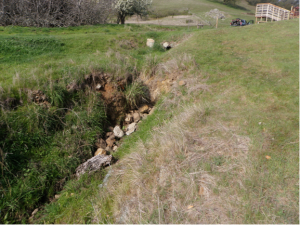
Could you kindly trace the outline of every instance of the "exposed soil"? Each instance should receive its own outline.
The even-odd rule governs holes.
[[[162,18],[150,20],[146,20],[144,21],[136,18],[138,17],[134,16],[133,16],[127,19],[125,23],[130,24],[152,24],[156,25],[175,26],[197,26],[197,24],[201,23],[205,25],[207,25],[202,19],[194,15],[179,15],[177,16],[170,16]]]

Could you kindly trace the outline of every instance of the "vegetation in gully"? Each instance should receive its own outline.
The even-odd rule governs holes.
[[[58,27],[50,12],[45,12],[52,24],[39,27],[0,26],[0,223],[299,223],[299,158],[298,154],[299,60],[299,19],[239,27],[229,27],[232,18],[252,19],[255,8],[244,1],[231,5],[216,1],[201,0],[173,1],[172,5],[166,1],[153,0],[149,17],[155,19],[168,16],[193,14],[208,21],[204,14],[215,7],[225,13],[225,20],[219,20],[218,29],[212,24],[200,29],[191,27],[127,24],[133,11],[118,20],[126,25],[110,24],[98,24],[97,19],[108,21],[117,20],[118,13],[95,19],[97,25],[78,26],[85,23],[84,16],[67,20],[75,26]],[[109,134],[111,126],[122,125],[126,116],[144,104],[154,106],[152,113],[144,117],[138,124],[137,131],[121,139],[116,139],[117,150],[109,152],[113,157],[112,165],[90,174],[85,174],[78,178],[74,175],[77,167],[95,155],[97,141]],[[106,87],[111,87],[111,92],[98,90],[93,80],[99,77],[105,77]],[[124,98],[121,109],[111,99],[108,95]],[[146,46],[147,37],[156,40],[153,49]],[[163,49],[161,42],[169,41],[173,45],[170,50]],[[69,7],[70,12],[74,13],[78,8]],[[32,23],[38,22],[41,26],[42,22],[32,19]]]

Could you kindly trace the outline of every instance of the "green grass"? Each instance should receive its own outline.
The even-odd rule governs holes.
[[[82,80],[83,76],[94,71],[104,71],[116,76],[143,71],[150,77],[157,76],[153,68],[184,53],[188,53],[197,65],[197,70],[191,71],[185,70],[185,65],[178,63],[182,78],[201,77],[204,83],[209,86],[211,92],[195,91],[191,95],[188,88],[182,86],[178,90],[183,98],[177,101],[173,93],[165,96],[157,105],[157,110],[139,125],[138,131],[132,135],[123,139],[122,145],[114,155],[122,163],[131,153],[138,152],[137,142],[149,145],[155,132],[154,128],[167,126],[174,116],[196,103],[207,109],[200,120],[191,119],[187,126],[192,130],[202,126],[221,124],[233,129],[237,134],[249,137],[252,143],[245,163],[246,173],[242,178],[231,172],[218,172],[217,168],[237,163],[239,159],[231,159],[225,156],[216,155],[199,161],[199,167],[217,180],[218,186],[213,189],[213,193],[217,196],[225,193],[229,196],[235,195],[242,199],[242,204],[238,206],[238,216],[233,212],[228,212],[231,223],[299,223],[298,213],[299,179],[298,166],[299,90],[298,86],[299,76],[299,20],[285,21],[241,27],[227,27],[231,17],[250,19],[254,8],[246,5],[243,1],[236,7],[229,7],[217,1],[196,0],[180,1],[172,1],[172,8],[166,1],[154,1],[154,7],[167,15],[173,10],[188,10],[199,16],[212,9],[217,8],[227,13],[228,18],[220,23],[220,29],[201,29],[174,27],[127,25],[123,26],[107,25],[60,28],[40,28],[0,27],[0,100],[4,101],[9,96],[23,101],[23,106],[15,110],[2,110],[0,126],[0,152],[2,157],[7,151],[5,162],[8,169],[0,168],[6,173],[1,183],[3,197],[1,201],[1,222],[6,223],[27,222],[31,212],[37,207],[41,208],[37,218],[40,223],[116,223],[114,216],[118,208],[116,203],[120,200],[114,195],[106,194],[98,187],[107,171],[98,172],[90,176],[85,176],[78,181],[71,178],[77,166],[93,154],[92,146],[97,135],[102,133],[105,117],[98,96],[84,93],[70,94],[66,91],[66,85],[72,81]],[[22,88],[40,89],[48,95],[51,108],[47,109],[28,103],[28,97]],[[151,183],[152,175],[157,174],[156,159],[160,157],[160,152],[155,152],[148,155],[140,169],[141,178]],[[188,34],[193,34],[189,39],[169,51],[164,51],[158,43],[166,40],[178,42]],[[135,190],[130,182],[121,183],[116,182],[114,188],[130,195],[130,190]],[[49,202],[60,188],[55,187],[59,183],[63,184],[67,181],[57,201]],[[149,212],[149,216],[144,222],[157,222],[157,215],[160,211]],[[154,48],[150,49],[145,46],[146,38],[153,38],[157,41]],[[174,157],[181,163],[185,162],[186,156],[182,152]],[[137,90],[127,98],[133,102],[141,91]],[[187,222],[181,217],[163,222]],[[168,189],[161,189],[161,202],[168,193]],[[238,178],[245,187],[241,188],[235,182]],[[196,203],[202,204],[203,200],[195,198]],[[266,155],[272,156],[270,160],[265,159]],[[95,216],[101,219],[94,222]],[[169,205],[165,202],[165,211]]]
[[[22,83],[22,88],[26,87],[29,88],[37,86],[36,78],[44,82],[51,76],[51,79],[60,79],[63,77],[66,79],[73,79],[76,74],[83,74],[88,73],[89,68],[94,66],[110,72],[105,54],[110,48],[121,53],[125,53],[137,60],[139,64],[145,54],[151,53],[162,54],[160,49],[149,50],[146,46],[146,39],[154,34],[158,42],[168,39],[176,41],[182,36],[186,29],[182,28],[171,28],[167,28],[155,26],[148,26],[144,27],[136,25],[127,25],[123,26],[109,25],[90,26],[61,28],[31,28],[9,27],[3,27],[0,33],[0,62],[1,84],[2,88],[13,85],[13,77],[17,74]],[[125,40],[133,44],[132,45],[122,44]]]
[[[219,90],[213,89],[214,94],[209,101],[217,101],[226,103],[222,107],[224,113],[219,115],[219,120],[228,122],[234,126],[240,127],[242,133],[250,137],[253,141],[253,146],[249,154],[249,171],[246,189],[241,195],[249,202],[246,208],[250,214],[245,216],[243,223],[256,223],[267,218],[261,212],[273,214],[280,213],[279,223],[298,223],[299,219],[297,214],[298,200],[297,190],[299,157],[298,153],[299,140],[298,136],[299,120],[298,114],[299,98],[299,90],[298,86],[299,80],[299,45],[298,41],[299,33],[298,20],[279,22],[250,26],[240,29],[221,29],[217,31],[207,31],[194,36],[187,44],[175,50],[179,52],[185,50],[194,56],[202,71],[209,77],[208,84],[215,86]],[[284,196],[289,196],[296,201],[290,201],[289,206],[278,201]],[[194,45],[200,39],[202,43],[195,50]],[[259,205],[260,210],[254,211],[254,205]],[[271,156],[272,160],[266,160],[265,155]],[[277,199],[277,203],[272,202]]]
[[[216,8],[221,11],[225,12],[225,20],[219,20],[219,27],[224,27],[228,26],[232,19],[236,18],[240,18],[248,20],[255,20],[254,15],[248,15],[255,12],[255,6],[250,6],[245,0],[238,1],[236,5],[234,6],[224,4],[222,0],[184,0],[186,1],[178,0],[174,0],[170,3],[169,1],[164,1],[154,0],[152,7],[153,13],[153,17],[156,18],[156,15],[171,16],[175,15],[179,15],[191,14],[198,16],[203,19],[207,20],[211,20],[212,23],[215,24],[215,21],[209,18],[205,17],[205,13],[211,10]]]
[[[113,205],[110,199],[107,199],[103,196],[97,194],[102,188],[98,186],[102,184],[103,178],[107,173],[113,173],[113,170],[108,169],[103,171],[96,172],[88,176],[84,176],[77,180],[73,180],[67,183],[62,192],[60,192],[60,198],[56,201],[45,205],[42,212],[35,222],[40,223],[74,223],[75,221],[79,223],[97,223],[97,221],[92,221],[94,217],[94,212],[99,210],[98,205],[99,201],[101,201],[101,207],[100,211],[101,217],[106,218],[100,222],[109,223],[113,223]],[[151,138],[151,134],[153,127],[160,126],[171,119],[175,111],[166,111],[162,104],[162,99],[156,105],[155,111],[140,123],[138,127],[138,131],[131,135],[123,138],[122,143],[117,152],[113,153],[113,156],[119,160],[125,157],[130,153],[132,148],[136,146],[139,141],[145,142]],[[70,197],[71,192],[75,194],[73,198]]]
[[[168,52],[164,58],[171,59],[185,51],[192,55],[199,67],[199,74],[210,88],[211,92],[201,93],[193,93],[192,97],[182,88],[181,92],[183,96],[178,105],[174,102],[172,106],[162,107],[162,117],[155,114],[148,117],[146,121],[142,122],[138,132],[124,140],[122,146],[116,154],[120,161],[118,169],[122,169],[122,160],[128,163],[132,158],[140,156],[142,164],[138,167],[134,163],[127,167],[132,168],[131,173],[113,178],[113,189],[109,189],[108,194],[100,190],[99,194],[91,194],[88,199],[96,199],[93,203],[99,209],[93,209],[93,218],[98,218],[97,223],[116,223],[114,215],[124,209],[121,204],[127,204],[126,196],[135,198],[136,182],[146,183],[151,186],[151,181],[156,179],[158,159],[162,153],[158,150],[163,147],[149,136],[149,130],[160,127],[169,126],[170,118],[196,102],[203,107],[209,105],[203,119],[189,122],[187,129],[198,129],[202,126],[218,126],[222,125],[228,129],[226,135],[221,132],[212,133],[213,137],[224,138],[231,133],[249,137],[251,141],[246,161],[236,158],[231,158],[227,156],[213,155],[198,162],[199,169],[204,171],[218,181],[217,186],[213,188],[214,200],[221,196],[229,198],[217,204],[225,204],[229,202],[237,211],[228,211],[226,215],[232,223],[299,223],[298,204],[298,196],[299,192],[298,181],[299,176],[298,135],[298,93],[298,77],[299,71],[298,56],[298,20],[280,22],[256,25],[240,28],[228,28],[195,32],[193,37],[179,47]],[[78,223],[83,221],[83,215],[72,219],[68,209],[64,210],[56,204],[52,207],[59,207],[61,218],[57,219],[58,214],[49,214],[50,204],[46,209],[46,221],[57,222],[65,221]],[[166,210],[159,213],[166,213],[166,217],[161,217],[161,222],[188,222],[189,215],[168,218],[168,199],[164,200],[167,194],[175,191],[167,189],[161,189],[158,195],[161,202],[166,204]],[[150,211],[143,214],[144,222],[152,223],[158,222],[157,200],[153,203],[154,211]],[[218,168],[237,164],[241,162],[246,174],[241,174],[237,171],[220,172]],[[140,146],[134,146],[137,142],[142,143],[149,151],[149,155],[144,159],[139,151]],[[139,200],[141,205],[151,202],[146,196],[152,195],[145,191]],[[185,154],[181,153],[173,157],[179,162],[184,163],[187,158]],[[194,205],[201,205],[206,201],[193,197]],[[184,202],[187,197],[178,194],[177,198]],[[240,200],[232,202],[228,196],[235,196]],[[171,102],[174,96],[170,94],[166,99]],[[223,222],[216,214],[218,224]],[[129,217],[129,221],[138,221],[133,217]],[[152,145],[156,147],[153,153],[150,149]],[[182,193],[182,188],[174,190]],[[193,75],[185,74],[186,79]],[[164,110],[173,114],[164,114]],[[266,154],[272,158],[266,159]],[[137,171],[141,177],[136,177]],[[191,168],[186,172],[195,170]],[[242,184],[242,189],[237,180]],[[168,158],[164,158],[167,164]],[[201,218],[195,221],[201,222]],[[202,44],[198,45],[200,39]]]
[[[5,223],[22,222],[27,222],[31,212],[37,207],[49,200],[62,187],[56,187],[60,182],[63,186],[63,180],[68,180],[78,165],[92,155],[95,138],[102,134],[106,119],[99,96],[89,93],[68,93],[66,86],[73,81],[81,82],[86,74],[96,71],[102,71],[110,74],[115,78],[130,73],[135,74],[143,68],[146,55],[160,57],[167,53],[157,43],[153,49],[146,48],[146,39],[153,36],[158,43],[166,39],[177,41],[184,36],[186,29],[182,28],[167,28],[155,26],[148,26],[144,27],[133,25],[128,26],[104,25],[101,26],[91,26],[47,29],[49,28],[42,28],[1,27],[0,41],[1,55],[0,67],[1,77],[1,93],[0,100],[3,105],[7,99],[13,98],[18,102],[15,110],[2,110],[0,115],[1,119],[0,128],[1,141],[0,145],[1,155],[4,156],[1,169],[3,177],[1,183],[3,198],[1,202],[1,217]],[[49,109],[38,106],[31,103],[28,89],[35,90],[42,90],[46,95],[51,106]],[[128,101],[133,104],[140,100],[141,89],[139,88],[128,96]]]

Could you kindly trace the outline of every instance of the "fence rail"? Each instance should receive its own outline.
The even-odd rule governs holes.
[[[265,23],[269,19],[272,21],[278,21],[285,20],[289,20],[290,16],[290,11],[281,7],[274,5],[270,3],[260,3],[256,5],[256,11],[255,15],[256,19],[256,22],[263,22],[262,18],[265,18]],[[258,18],[260,18],[260,21],[258,21]]]

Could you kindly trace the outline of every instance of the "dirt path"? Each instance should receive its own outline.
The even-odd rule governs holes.
[[[142,21],[139,17],[138,20],[136,16],[133,16],[127,19],[126,22],[128,24],[152,24],[157,25],[176,26],[197,26],[197,24],[201,23],[205,25],[206,25],[200,18],[194,15],[180,15],[176,16],[170,16],[162,18],[151,20]]]

